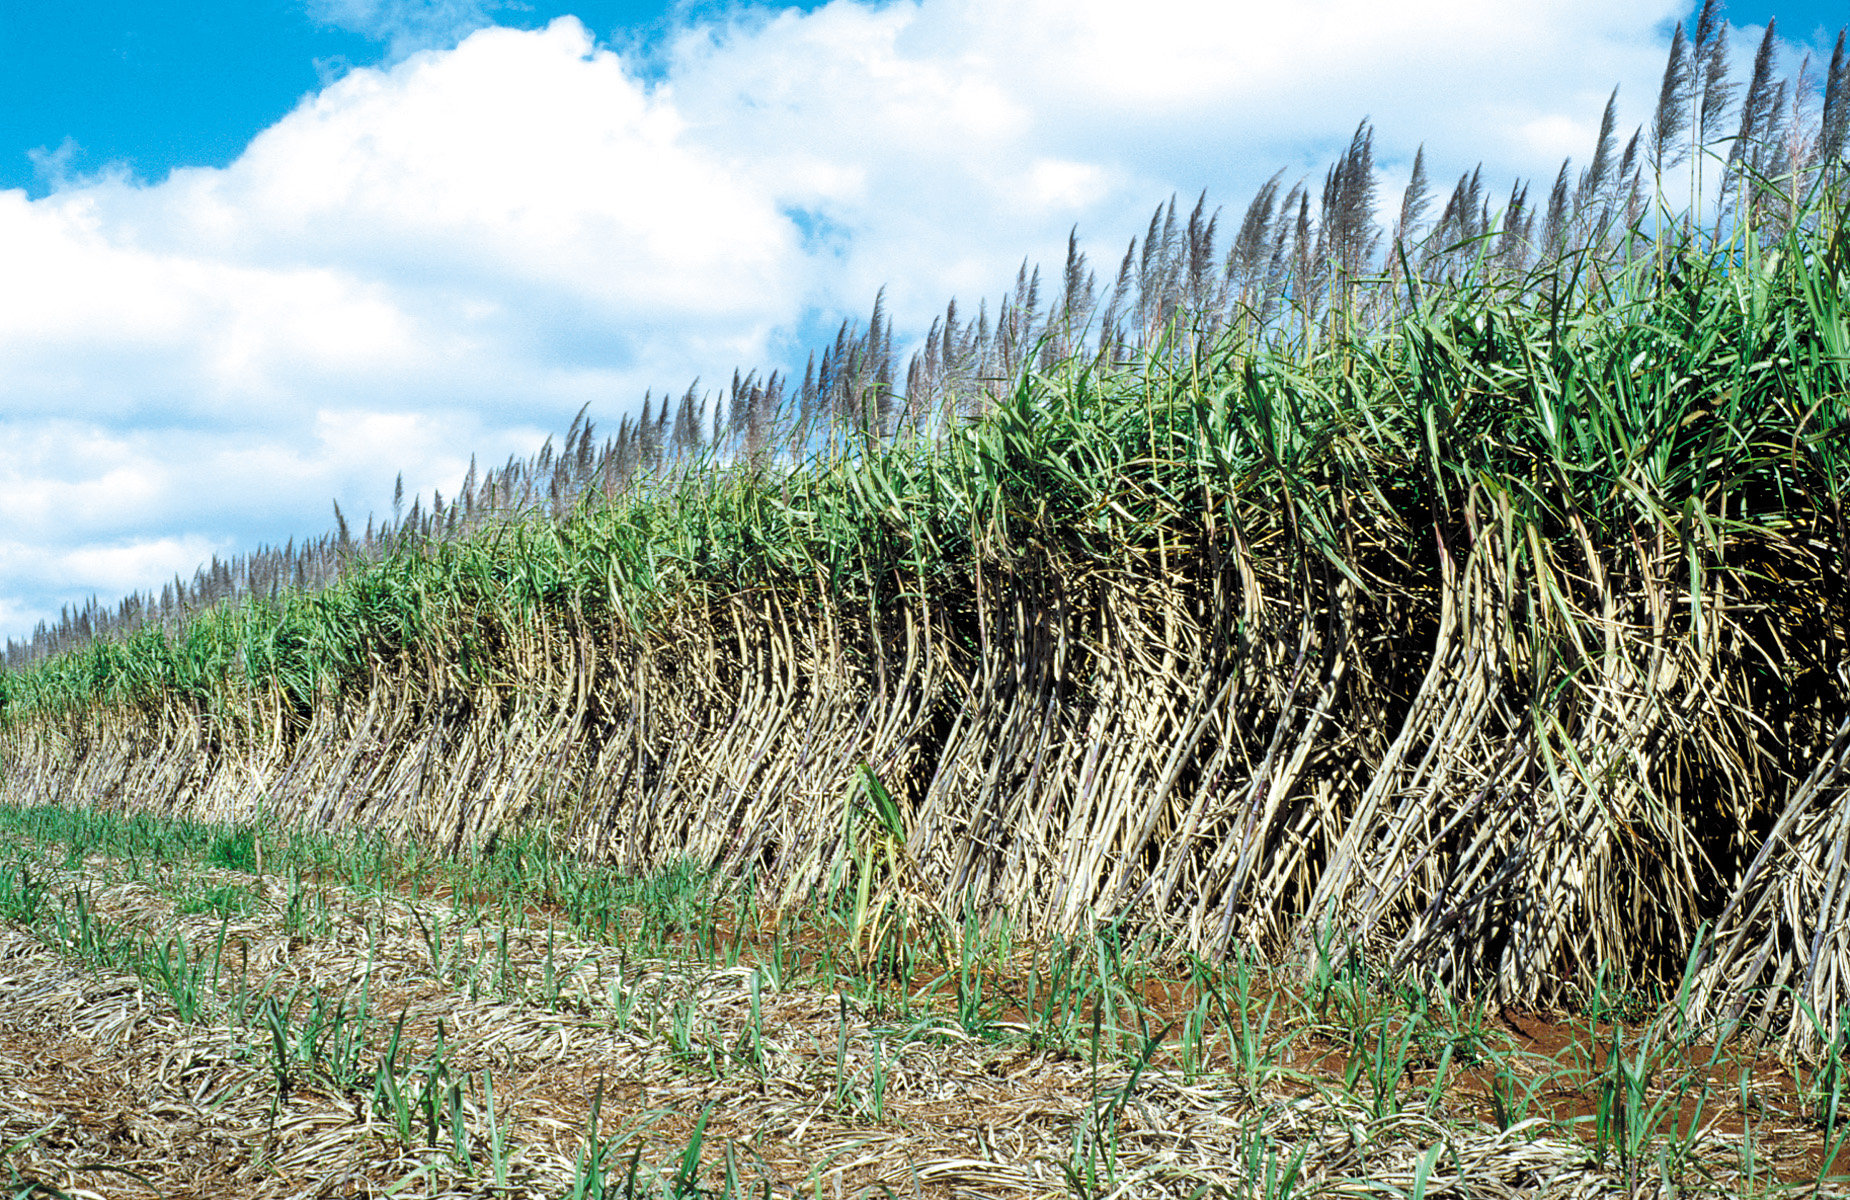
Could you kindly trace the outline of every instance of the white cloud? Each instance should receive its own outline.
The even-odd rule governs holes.
[[[228,553],[230,545],[194,534],[145,538],[123,538],[104,543],[88,543],[67,549],[0,537],[0,574],[10,582],[9,591],[37,586],[57,589],[57,602],[47,609],[0,595],[0,623],[25,635],[40,621],[55,621],[60,604],[80,608],[91,598],[111,608],[127,593],[158,588],[177,575],[190,580],[199,566],[213,555]],[[69,587],[70,580],[83,580],[83,587]]]
[[[1622,83],[1622,113],[1636,123],[1654,96],[1670,19],[1682,10],[1666,0],[1385,4],[1348,0],[1292,4],[1163,0],[1128,9],[1116,0],[917,0],[874,7],[839,0],[812,14],[747,12],[729,24],[685,31],[670,53],[669,94],[695,134],[773,192],[848,231],[849,250],[815,279],[814,292],[834,305],[856,305],[884,282],[897,311],[914,322],[979,276],[998,292],[1023,254],[1052,258],[1072,223],[1113,258],[1164,195],[1208,190],[1218,203],[1239,207],[1274,169],[1316,174],[1364,116],[1373,118],[1384,163],[1408,162],[1422,141],[1439,178],[1483,163],[1504,188],[1514,174],[1553,176],[1562,145],[1584,156],[1611,87]]]
[[[226,552],[229,547],[198,536],[165,537],[119,545],[102,545],[82,547],[60,557],[56,563],[60,569],[95,581],[102,594],[99,598],[108,603],[125,593],[145,586],[149,578],[167,579],[177,575],[189,579],[199,565],[213,554]]]
[[[399,469],[411,488],[453,490],[472,451],[491,462],[532,448],[588,400],[606,425],[654,389],[769,363],[796,332],[864,311],[882,284],[900,321],[919,327],[953,294],[968,304],[1004,290],[1024,254],[1053,266],[1075,224],[1105,274],[1161,198],[1203,190],[1235,212],[1275,169],[1315,176],[1365,115],[1375,122],[1384,180],[1401,179],[1422,141],[1437,180],[1483,164],[1498,192],[1519,172],[1546,188],[1565,153],[1584,156],[1615,82],[1626,128],[1645,118],[1677,5],[1662,0],[1383,4],[1344,0],[1293,3],[1084,0],[839,0],[811,13],[749,9],[674,30],[645,77],[567,18],[537,32],[486,27],[441,50],[495,11],[479,0],[314,0],[317,18],[394,42],[401,59],[341,76],[260,135],[230,167],[176,171],[163,183],[68,178],[44,200],[0,192],[0,486],[1,634],[17,636],[63,599],[131,586],[136,563],[169,575],[169,558],[324,530],[331,495],[351,514],[381,509]]]

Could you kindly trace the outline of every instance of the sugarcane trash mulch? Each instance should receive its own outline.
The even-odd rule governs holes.
[[[215,981],[200,1013],[185,1023],[156,981],[85,966],[35,929],[0,932],[0,1174],[10,1196],[134,1197],[589,1196],[588,1174],[615,1194],[950,1197],[1371,1195],[1584,1197],[1669,1194],[1662,1165],[1623,1163],[1537,1116],[1500,1128],[1481,1119],[1478,1097],[1371,1105],[1314,1072],[1282,1072],[1255,1090],[1227,1072],[1138,1063],[1006,1036],[975,1038],[942,1017],[901,1024],[864,1000],[808,982],[777,989],[759,969],[637,959],[542,928],[470,929],[447,948],[430,934],[437,904],[380,896],[342,906],[318,937],[282,932],[283,886],[274,879],[251,884],[253,910],[233,917],[178,912],[168,887],[105,880],[87,895],[91,916],[213,951]],[[355,1076],[338,1085],[297,1045],[311,995],[365,998],[372,1014]],[[1696,1135],[1676,1179],[1685,1193],[1738,1194],[1744,1174],[1742,1138],[1719,1127]],[[379,1073],[395,1028],[396,1100]],[[1780,1164],[1763,1150],[1762,1176],[1775,1184]],[[286,1008],[281,1051],[272,1020]]]

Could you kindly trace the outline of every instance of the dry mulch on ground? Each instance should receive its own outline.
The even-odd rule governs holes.
[[[640,960],[544,929],[479,926],[432,950],[432,915],[458,930],[461,918],[433,903],[321,890],[323,928],[284,933],[282,883],[202,870],[193,882],[250,887],[255,907],[230,919],[176,911],[174,883],[115,881],[95,858],[55,884],[91,883],[88,908],[97,919],[215,952],[218,980],[198,1021],[182,1023],[162,990],[141,978],[85,968],[26,930],[0,933],[0,1182],[79,1197],[568,1196],[582,1174],[594,1097],[604,1172],[652,1190],[785,1196],[1284,1196],[1265,1182],[1296,1166],[1294,1195],[1591,1196],[1612,1194],[1625,1181],[1592,1161],[1587,1146],[1534,1119],[1500,1130],[1477,1119],[1475,1096],[1430,1111],[1412,1098],[1382,1116],[1316,1074],[1278,1070],[1257,1090],[1218,1070],[1190,1076],[1160,1060],[1146,1067],[1007,1037],[977,1039],[922,1008],[900,1018],[810,981],[780,989],[754,968]],[[300,1062],[281,1081],[259,997],[289,1005],[296,1037],[315,993],[354,1004],[363,989],[372,1013],[361,1082],[339,1087]],[[441,1028],[442,1070],[435,1108],[414,1111],[408,1136],[374,1094],[376,1069],[402,1012],[399,1082],[407,1094],[427,1088]],[[1739,1191],[1740,1139],[1706,1135],[1684,1184],[1720,1195]],[[686,1150],[699,1129],[698,1174],[686,1172]]]

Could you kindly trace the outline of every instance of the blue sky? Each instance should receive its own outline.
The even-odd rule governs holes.
[[[1823,40],[1824,36],[1834,37],[1836,32],[1850,22],[1850,7],[1840,3],[1807,2],[1774,4],[1761,12],[1743,3],[1739,11],[1732,14],[1734,19],[1762,24],[1767,17],[1774,17],[1785,36],[1803,40]]]
[[[1615,83],[1626,128],[1645,120],[1680,3],[1669,0],[1142,0],[837,0],[824,7],[546,0],[0,0],[0,501],[0,637],[22,637],[61,605],[158,585],[210,556],[324,531],[335,498],[349,514],[386,511],[398,472],[414,490],[453,492],[470,459],[530,453],[583,405],[610,427],[644,395],[751,367],[795,366],[819,332],[868,309],[881,286],[902,333],[920,333],[945,301],[1001,294],[1024,257],[1054,263],[1071,228],[1106,270],[1159,201],[1204,190],[1234,214],[1274,170],[1315,179],[1364,115],[1375,123],[1382,195],[1396,194],[1420,145],[1439,180],[1482,166],[1491,180],[1551,179],[1564,156],[1583,160]],[[1792,64],[1807,47],[1823,53],[1850,6],[1782,3],[1729,9],[1738,68],[1774,15]]]

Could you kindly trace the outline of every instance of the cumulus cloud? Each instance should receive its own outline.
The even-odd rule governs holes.
[[[1273,170],[1318,174],[1364,115],[1375,121],[1385,180],[1401,177],[1421,142],[1439,179],[1484,163],[1488,178],[1552,177],[1563,153],[1584,154],[1615,82],[1627,126],[1645,118],[1678,5],[1656,0],[1375,4],[1337,0],[1293,4],[1151,0],[1132,16],[1115,0],[838,0],[810,13],[742,7],[675,25],[647,63],[595,44],[576,19],[531,31],[494,27],[488,0],[313,0],[316,17],[394,43],[396,59],[328,82],[222,169],[180,169],[156,186],[116,176],[63,182],[45,199],[0,192],[0,488],[0,634],[19,636],[63,600],[157,582],[201,556],[325,529],[332,496],[351,514],[380,509],[399,470],[413,489],[453,491],[469,459],[530,452],[584,403],[610,425],[643,394],[790,358],[802,334],[864,310],[884,284],[892,311],[918,331],[946,299],[999,294],[1024,256],[1054,260],[1075,224],[1106,271],[1161,198],[1201,191],[1236,209]]]
[[[1554,3],[1329,0],[1313,3],[1152,1],[1131,16],[1115,0],[923,0],[872,7],[839,0],[816,12],[748,13],[683,32],[672,48],[668,78],[674,102],[706,144],[718,146],[788,203],[818,212],[848,233],[849,252],[821,288],[841,304],[886,282],[901,313],[915,317],[950,293],[998,288],[1023,253],[1052,256],[1072,222],[1099,242],[1121,244],[1165,194],[1207,190],[1222,204],[1241,205],[1272,172],[1318,173],[1364,116],[1375,121],[1380,158],[1408,163],[1422,142],[1441,173],[1485,164],[1491,178],[1554,173],[1564,144],[1584,155],[1615,83],[1629,121],[1642,121],[1654,94],[1675,3],[1560,0]]]

